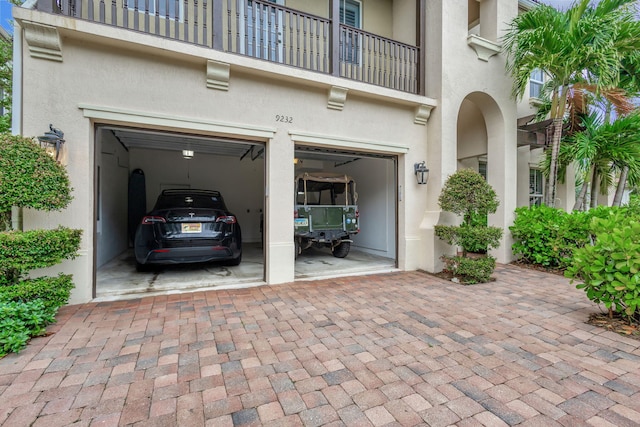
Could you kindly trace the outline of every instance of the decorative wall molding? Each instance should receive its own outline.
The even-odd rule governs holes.
[[[289,131],[292,142],[321,147],[345,149],[350,149],[360,151],[395,154],[407,154],[409,151],[409,147],[379,141],[365,140],[361,140],[330,135],[296,131]]]
[[[474,49],[479,59],[488,62],[489,58],[497,54],[501,51],[501,46],[498,44],[473,34],[470,34],[467,38],[468,45]]]
[[[151,126],[155,128],[180,130],[201,131],[233,137],[240,137],[255,140],[265,141],[274,138],[276,128],[261,127],[248,124],[242,124],[214,121],[197,118],[192,118],[161,114],[109,107],[84,104],[79,104],[78,108],[83,110],[83,116],[99,123],[112,124],[137,125]]]
[[[529,100],[529,104],[534,107],[539,107],[543,105],[543,100],[536,97],[530,97]]]
[[[62,46],[60,37],[57,28],[52,26],[40,24],[28,21],[21,21],[21,26],[23,27],[25,39],[28,45],[31,57],[45,59],[60,62],[62,62]]]
[[[208,60],[207,63],[207,87],[213,89],[228,91],[230,78],[230,64],[216,61]]]
[[[434,107],[426,104],[422,104],[415,108],[415,114],[414,123],[420,125],[426,125],[428,120],[430,116],[431,111]]]
[[[341,87],[335,86],[331,86],[329,90],[328,99],[328,103],[327,108],[336,110],[340,111],[343,110],[344,105],[346,100],[348,89]]]

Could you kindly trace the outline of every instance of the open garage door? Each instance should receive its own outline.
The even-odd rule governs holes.
[[[316,232],[311,239],[302,236],[310,236],[309,228],[322,227],[315,219],[302,217],[313,216],[317,206],[325,206],[332,203],[350,203],[347,196],[342,196],[352,190],[347,187],[321,189],[314,195],[309,194],[305,203],[302,188],[295,188],[298,193],[296,205],[306,203],[306,207],[301,210],[297,224],[309,224],[309,227],[297,227],[296,238],[297,245],[301,245],[295,266],[295,279],[317,278],[329,275],[345,275],[389,271],[397,268],[397,157],[392,155],[331,149],[315,146],[295,145],[296,176],[319,174],[334,174],[345,175],[353,178],[353,186],[357,196],[357,221],[360,232],[347,234],[340,231],[349,229],[353,220],[351,213],[345,210],[344,218],[337,218],[328,228],[339,231]],[[335,239],[336,234],[349,243],[348,255],[344,256],[344,247],[338,248]],[[327,223],[331,208],[325,210],[314,215],[327,215]],[[312,184],[307,184],[309,190]]]
[[[95,243],[96,297],[107,297],[203,288],[219,288],[264,281],[264,262],[262,242],[262,224],[264,200],[264,146],[256,142],[153,130],[99,125],[96,130],[95,213]],[[136,271],[136,258],[134,252],[135,231],[145,214],[152,210],[161,191],[170,189],[197,189],[218,191],[240,227],[242,259],[239,265],[221,261],[154,265],[145,272]],[[190,242],[197,240],[198,232],[205,231],[204,220],[189,221],[193,226],[184,232],[194,233]],[[221,250],[220,243],[212,244],[212,250]],[[191,244],[175,241],[174,245]]]

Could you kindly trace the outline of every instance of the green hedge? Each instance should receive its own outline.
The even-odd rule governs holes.
[[[26,302],[34,300],[41,300],[46,308],[54,315],[60,307],[66,304],[74,287],[71,275],[60,274],[56,277],[44,277],[22,280],[17,285],[4,286],[0,286],[0,302],[6,301],[19,302]]]
[[[445,264],[445,270],[449,271],[464,284],[469,284],[484,283],[489,281],[490,277],[494,270],[496,265],[496,258],[489,256],[484,256],[477,258],[469,258],[461,256],[443,256],[442,259]]]
[[[592,243],[594,237],[591,226],[593,218],[607,218],[611,212],[619,212],[623,215],[640,220],[640,204],[632,204],[625,207],[609,207],[603,206],[592,209],[586,212],[576,212],[568,213],[560,209],[544,206],[523,207],[515,209],[516,217],[514,223],[510,228],[514,240],[512,250],[516,258],[526,263],[535,264],[548,268],[565,270],[572,262],[575,250]]]
[[[459,245],[467,252],[485,253],[490,248],[494,248],[499,246],[502,235],[502,229],[497,227],[483,226],[457,226],[435,225],[435,233],[437,237],[451,245]]]
[[[59,308],[68,302],[72,288],[73,290],[72,275],[60,275],[56,277],[44,277],[24,280],[15,285],[5,286],[0,286],[0,357],[10,352],[19,352],[26,344],[31,337],[42,335],[45,331],[45,327],[55,321],[55,316]]]
[[[81,231],[62,227],[52,230],[11,231],[11,207],[29,208],[46,211],[61,210],[70,204],[72,191],[66,169],[54,159],[31,138],[0,133],[0,356],[23,348],[31,337],[43,334],[47,324],[53,322],[58,309],[68,301],[73,284],[69,275],[31,279],[25,279],[29,271],[52,266],[66,259],[74,259],[80,246]]]
[[[567,267],[571,261],[575,249],[583,246],[590,242],[589,223],[591,214],[580,212],[569,214],[562,210],[543,205],[539,206],[517,208],[514,224],[510,228],[514,241],[512,249],[516,258],[526,263],[535,264],[548,268],[556,268],[563,269]]]
[[[52,266],[59,263],[63,260],[75,258],[80,245],[81,231],[62,227],[51,230],[41,230],[0,232],[0,285],[9,285],[17,283],[21,276],[30,270]]]
[[[13,206],[26,207],[41,210],[59,210],[67,206],[71,200],[71,190],[70,183],[66,169],[47,154],[33,139],[7,134],[0,134],[0,212],[9,212]]]

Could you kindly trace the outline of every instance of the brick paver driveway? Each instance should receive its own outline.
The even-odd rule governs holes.
[[[563,277],[501,265],[492,283],[472,286],[455,285],[418,272],[368,276],[229,291],[213,291],[64,307],[50,337],[35,339],[23,352],[0,359],[0,424],[7,426],[111,425],[208,426],[270,425],[335,426],[429,425],[640,426],[640,342],[587,325],[584,320],[597,309]]]

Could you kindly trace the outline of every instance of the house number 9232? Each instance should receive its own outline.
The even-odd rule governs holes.
[[[289,116],[281,115],[277,115],[275,116],[276,122],[290,123],[293,123],[293,117]]]

